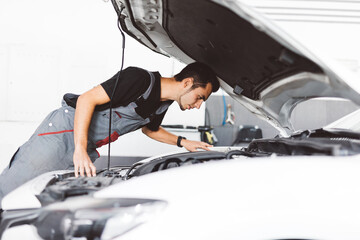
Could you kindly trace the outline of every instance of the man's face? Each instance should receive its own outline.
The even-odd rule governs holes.
[[[202,103],[207,100],[207,99],[210,95],[212,90],[212,86],[211,83],[208,83],[205,88],[199,87],[192,89],[191,87],[187,89],[184,93],[180,95],[179,101],[179,105],[181,109],[183,111],[187,109],[189,110],[195,108],[199,109],[200,108]]]

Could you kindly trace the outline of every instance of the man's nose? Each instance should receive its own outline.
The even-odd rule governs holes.
[[[201,100],[197,102],[195,106],[198,110],[201,106],[203,102],[203,100]]]

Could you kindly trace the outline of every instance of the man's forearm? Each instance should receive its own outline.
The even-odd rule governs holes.
[[[178,136],[175,135],[167,131],[161,127],[159,127],[158,131],[152,131],[149,129],[145,127],[142,130],[144,134],[145,134],[151,138],[160,142],[167,143],[167,144],[176,145]]]
[[[74,139],[75,149],[84,150],[88,149],[87,148],[88,131],[93,113],[95,108],[95,106],[88,103],[87,98],[88,97],[83,95],[78,98],[78,99],[75,112],[74,125]]]
[[[152,131],[146,127],[143,127],[142,130],[144,134],[155,140],[165,143],[173,145],[177,145],[177,142],[178,136],[175,135],[171,133],[160,127],[158,131]],[[195,151],[198,149],[210,150],[209,149],[208,147],[212,147],[212,145],[205,143],[206,142],[187,140],[188,139],[182,139],[180,143],[180,145],[184,147],[189,151]]]

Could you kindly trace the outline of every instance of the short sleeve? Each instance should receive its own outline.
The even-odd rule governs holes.
[[[112,100],[113,107],[125,106],[129,104],[130,102],[134,101],[141,95],[145,92],[148,87],[150,83],[150,77],[147,71],[143,69],[134,67],[129,67],[122,71],[119,77],[118,84]],[[108,80],[100,84],[103,88],[109,97],[111,98],[119,72]],[[103,110],[109,108],[109,103],[97,106],[97,110]]]

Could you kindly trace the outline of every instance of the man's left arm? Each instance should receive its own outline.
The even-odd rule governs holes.
[[[155,140],[165,143],[173,145],[177,145],[177,142],[178,136],[175,135],[165,130],[164,128],[160,127],[157,131],[153,131],[148,128],[148,127],[144,126],[142,129],[142,132],[149,137]],[[205,143],[206,142],[187,140],[188,139],[182,139],[180,143],[180,145],[187,149],[189,151],[193,152],[197,150],[198,149],[203,149],[209,151],[208,147],[212,147],[212,145]]]

